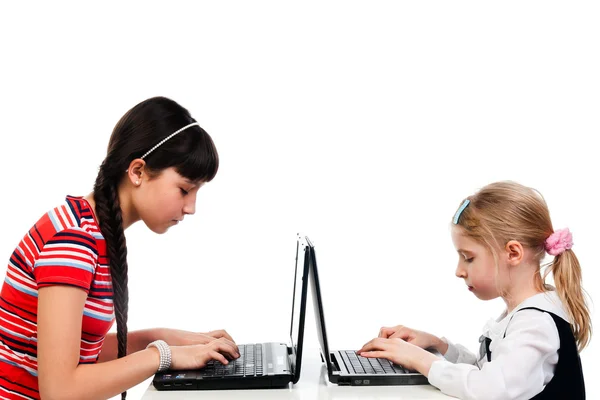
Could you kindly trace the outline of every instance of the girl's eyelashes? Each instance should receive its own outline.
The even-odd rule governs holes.
[[[461,253],[461,257],[462,256],[464,261],[468,263],[471,263],[473,261],[474,257],[475,256],[473,256],[470,257],[466,255]]]
[[[180,188],[180,192],[181,190],[182,195],[184,195],[184,196],[188,194],[189,192],[182,188]]]

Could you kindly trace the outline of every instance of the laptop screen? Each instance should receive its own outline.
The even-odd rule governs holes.
[[[294,383],[299,379],[304,331],[304,327],[306,310],[306,304],[308,281],[309,257],[309,250],[305,238],[298,234],[297,241],[294,286],[292,304],[292,314],[290,331],[291,347],[291,353],[290,357],[292,364],[293,372],[295,376]]]
[[[327,338],[322,298],[320,284],[318,274],[316,256],[315,250],[313,245],[307,237],[306,239],[307,243],[310,248],[310,267],[309,276],[311,288],[313,304],[319,342],[323,358],[325,358],[329,376],[333,373],[331,362]]]

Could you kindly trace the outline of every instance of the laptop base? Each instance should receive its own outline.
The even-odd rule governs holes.
[[[245,353],[245,360],[241,357],[236,360],[231,360],[228,366],[213,362],[202,369],[179,371],[167,371],[156,374],[153,380],[153,384],[157,390],[210,390],[284,388],[295,379],[291,369],[289,355],[290,350],[285,343],[270,342],[270,343],[239,345],[240,353]],[[251,348],[253,352],[247,352]]]
[[[429,385],[428,378],[417,372],[395,373],[380,373],[376,374],[366,373],[357,373],[353,371],[349,371],[341,354],[347,351],[333,351],[330,355],[330,359],[332,363],[333,370],[329,377],[330,382],[338,385],[359,386],[416,385]]]
[[[215,390],[258,389],[281,388],[288,388],[291,381],[291,376],[274,376],[272,377],[266,376],[264,377],[257,377],[250,379],[238,379],[224,378],[204,379],[200,381],[196,379],[182,380],[177,382],[169,381],[159,381],[155,380],[153,384],[156,389],[160,391],[167,390],[171,391],[178,390]]]

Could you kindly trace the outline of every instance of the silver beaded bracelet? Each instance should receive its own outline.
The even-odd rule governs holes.
[[[157,340],[148,344],[147,348],[151,347],[155,347],[159,350],[160,358],[160,364],[157,372],[161,372],[169,369],[171,365],[171,350],[169,346],[165,341],[161,340]]]

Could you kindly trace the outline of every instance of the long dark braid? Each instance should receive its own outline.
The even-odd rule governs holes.
[[[113,301],[117,325],[118,359],[127,355],[128,283],[127,249],[118,189],[120,184],[126,176],[126,171],[131,161],[141,156],[170,134],[194,121],[187,110],[172,100],[162,97],[156,97],[141,102],[126,113],[117,124],[110,139],[106,158],[101,165],[94,186],[94,196],[97,218],[106,243],[113,289]],[[144,169],[148,177],[157,176],[162,170],[173,167],[181,175],[191,181],[210,182],[217,173],[219,163],[218,154],[211,138],[201,127],[195,126],[176,136],[164,143],[146,159]],[[126,399],[127,392],[122,392],[122,399]]]
[[[118,359],[127,355],[127,340],[128,300],[128,272],[126,239],[124,233],[122,215],[117,188],[118,180],[110,176],[108,158],[101,165],[94,187],[94,198],[96,205],[96,211],[102,233],[106,242],[113,288],[113,302],[117,325]],[[126,399],[126,392],[122,392],[122,399]]]

